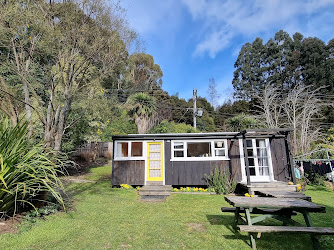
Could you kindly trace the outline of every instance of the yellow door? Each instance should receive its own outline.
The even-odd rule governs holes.
[[[147,181],[163,181],[163,159],[162,142],[148,142],[147,145]]]

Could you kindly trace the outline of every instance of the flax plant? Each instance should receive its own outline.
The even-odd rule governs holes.
[[[61,172],[57,166],[59,162],[56,155],[50,151],[46,150],[42,143],[32,143],[28,137],[28,124],[21,122],[13,127],[10,123],[8,119],[3,119],[0,123],[0,214],[13,215],[23,207],[28,206],[35,208],[36,202],[40,201],[47,193],[51,194],[65,209],[63,200],[59,192],[63,187],[61,182],[58,177]]]

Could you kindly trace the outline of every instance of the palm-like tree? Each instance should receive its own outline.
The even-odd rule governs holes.
[[[138,133],[141,134],[147,133],[150,128],[151,120],[151,119],[154,115],[156,112],[156,99],[152,96],[149,95],[145,93],[137,93],[128,97],[127,104],[129,110],[132,115],[134,116],[136,125],[138,129]]]

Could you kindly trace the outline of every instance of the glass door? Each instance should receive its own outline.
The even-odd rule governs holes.
[[[270,161],[269,152],[269,139],[247,139],[246,141],[248,157],[249,166],[250,174],[250,178],[251,182],[268,182],[273,180],[272,169],[272,165]],[[247,173],[246,168],[244,173]]]

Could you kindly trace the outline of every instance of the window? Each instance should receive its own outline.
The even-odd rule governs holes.
[[[174,157],[184,157],[184,143],[182,142],[174,142]]]
[[[211,143],[209,142],[188,142],[187,145],[187,157],[211,157]]]
[[[126,142],[118,142],[117,145],[117,157],[128,157],[128,143]]]
[[[226,155],[226,148],[225,141],[215,141],[214,144],[214,155],[218,157],[225,157]]]
[[[227,140],[223,140],[200,140],[178,141],[172,141],[171,145],[172,149],[172,160],[181,161],[186,160],[184,161],[199,160],[223,160],[221,159],[228,160],[227,144]]]
[[[143,143],[141,142],[132,142],[131,145],[131,156],[134,157],[143,156],[143,151],[142,153],[143,149],[142,151],[143,147]]]
[[[138,159],[142,159],[143,157],[143,142],[117,142],[116,144],[115,160],[129,160],[134,159],[132,160]]]

